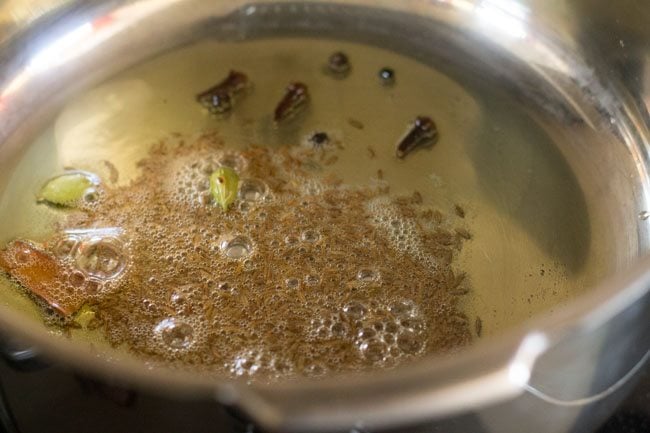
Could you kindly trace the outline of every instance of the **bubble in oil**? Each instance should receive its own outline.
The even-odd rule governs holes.
[[[346,336],[349,332],[349,326],[343,322],[335,322],[331,327],[331,332],[333,336],[338,337],[342,337]]]
[[[149,299],[146,298],[142,300],[142,307],[144,311],[150,314],[154,314],[158,312],[158,310],[157,306],[155,302]]]
[[[103,286],[101,282],[93,279],[88,279],[85,285],[85,289],[88,294],[93,295],[99,293]]]
[[[367,327],[360,330],[357,335],[360,340],[369,340],[375,337],[377,333],[373,328],[372,328]]]
[[[412,318],[416,316],[417,312],[415,303],[409,300],[403,300],[405,301],[400,301],[394,304],[390,307],[390,311],[392,312],[394,316],[401,318]]]
[[[189,306],[187,296],[183,293],[178,291],[174,291],[171,295],[169,301],[173,308],[174,308],[179,312],[185,312]]]
[[[70,284],[75,287],[82,287],[86,281],[84,274],[78,271],[77,271],[70,273],[69,280]]]
[[[100,237],[96,237],[85,241],[81,242],[76,251],[75,258],[76,266],[86,274],[90,276],[105,280],[114,278],[121,274],[125,268],[127,260],[122,243],[118,239],[109,237],[105,238]]]
[[[244,258],[250,255],[252,251],[252,243],[247,237],[243,236],[237,236],[231,239],[222,241],[221,248],[226,257],[233,259],[239,259]]]
[[[326,367],[323,365],[319,363],[313,363],[308,365],[304,368],[304,372],[307,376],[312,377],[319,377],[324,375],[327,371]]]
[[[164,344],[173,349],[187,349],[192,345],[194,332],[191,326],[174,318],[166,318],[156,325],[154,329],[154,333],[161,338]]]
[[[239,193],[239,198],[246,202],[259,202],[264,200],[266,194],[267,188],[265,184],[261,181],[256,179],[247,179],[242,181],[240,186]]]
[[[306,276],[305,277],[305,284],[307,284],[309,286],[313,286],[317,285],[320,281],[320,277],[318,275],[310,274]]]
[[[99,198],[99,192],[94,188],[88,188],[90,189],[86,190],[82,198],[84,202],[88,203],[92,203],[96,202]]]
[[[397,337],[397,346],[404,352],[408,354],[414,354],[418,353],[422,349],[424,345],[421,336],[415,332],[410,330],[405,331],[400,333]]]
[[[376,363],[380,362],[384,360],[388,354],[388,348],[387,344],[382,341],[378,340],[372,340],[368,341],[363,341],[358,347],[361,354],[364,359],[372,363]]]
[[[317,242],[320,238],[320,234],[317,231],[309,229],[304,231],[303,231],[301,235],[301,238],[304,242],[311,243]]]
[[[384,324],[384,331],[389,334],[394,334],[398,332],[400,328],[400,326],[396,323],[391,321]]]
[[[244,353],[237,356],[232,363],[230,371],[237,376],[252,375],[256,373],[260,369],[261,365],[261,355],[255,351],[249,351]]]
[[[73,255],[74,252],[78,245],[79,241],[78,237],[72,236],[67,236],[58,241],[54,248],[54,252],[58,257],[63,258]]]
[[[424,322],[416,318],[407,318],[409,319],[404,319],[400,321],[400,326],[405,329],[417,332],[421,332],[425,330],[425,326]]]
[[[345,305],[343,309],[343,313],[347,316],[353,319],[359,319],[365,316],[367,309],[364,305],[358,302],[354,301]]]
[[[357,280],[358,280],[365,283],[375,282],[379,280],[379,274],[376,270],[365,268],[363,268],[358,271],[357,276]]]
[[[246,161],[240,155],[234,154],[226,154],[221,157],[218,161],[218,166],[231,168],[239,172],[243,171],[246,165]],[[208,171],[207,175],[208,174],[212,173],[216,167],[212,166]]]
[[[123,204],[120,212],[106,209],[109,202],[120,202],[111,189],[105,189],[95,207],[108,212],[101,223],[125,227],[129,232],[128,243],[118,234],[133,261],[127,262],[128,274],[116,281],[96,280],[106,284],[92,300],[106,307],[106,326],[122,330],[109,341],[130,346],[136,351],[210,372],[247,376],[320,375],[320,368],[345,371],[375,367],[407,357],[396,341],[402,335],[402,347],[421,318],[390,307],[404,299],[419,299],[421,288],[435,286],[420,265],[409,262],[399,275],[398,256],[422,231],[412,233],[409,221],[390,201],[374,224],[367,206],[377,199],[373,188],[334,187],[310,174],[296,173],[279,152],[248,150],[240,153],[218,146],[203,154],[178,152],[184,159],[168,158],[167,165],[158,165],[166,175],[145,179],[150,188],[160,184],[159,180],[177,176],[169,189],[174,199],[162,204],[152,196],[138,204]],[[246,163],[238,193],[239,202],[225,213],[218,208],[197,206],[200,194],[207,192],[204,169]],[[101,296],[113,288],[130,294],[118,308],[123,317],[131,312],[150,325],[131,332]],[[145,284],[145,292],[136,287],[151,275],[157,280]],[[401,249],[390,245],[400,235],[405,240]],[[273,332],[278,345],[270,346],[265,336]],[[127,195],[144,198],[142,187]],[[197,291],[179,292],[186,282]],[[182,187],[191,197],[184,199],[176,192]],[[293,150],[315,153],[318,158],[320,152],[302,147]],[[288,188],[279,187],[278,179],[289,180]],[[321,150],[327,156],[338,149],[333,147]],[[264,179],[263,187],[257,188],[253,179]],[[273,363],[280,352],[286,362]],[[85,242],[91,235],[81,234],[78,239]],[[359,242],[348,242],[358,232]],[[300,341],[300,347],[290,345],[295,339]],[[310,326],[311,317],[321,318]],[[156,327],[152,343],[147,342]],[[429,335],[419,336],[426,343]],[[303,345],[303,338],[314,344]]]

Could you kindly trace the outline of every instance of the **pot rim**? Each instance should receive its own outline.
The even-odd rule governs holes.
[[[231,404],[241,404],[245,409],[263,419],[267,425],[284,425],[288,422],[297,430],[316,420],[322,424],[335,422],[331,413],[349,400],[334,401],[329,412],[316,415],[314,401],[323,396],[356,394],[356,404],[380,422],[396,423],[398,419],[392,411],[381,412],[384,406],[368,407],[361,400],[381,392],[385,406],[399,399],[402,403],[401,420],[459,411],[515,396],[523,392],[537,357],[550,347],[567,336],[598,327],[622,312],[631,304],[647,297],[650,292],[650,258],[642,260],[626,272],[619,273],[578,298],[558,307],[552,316],[542,314],[498,335],[485,338],[453,355],[453,359],[446,356],[429,356],[394,370],[363,374],[335,374],[326,380],[300,379],[266,385],[262,384],[247,385],[243,379],[216,378],[211,380],[197,373],[147,368],[142,362],[130,357],[105,356],[82,345],[63,338],[55,338],[38,323],[26,322],[22,315],[4,306],[0,306],[0,324],[14,335],[34,344],[46,355],[88,373],[154,389],[174,390],[175,395],[189,397],[206,395]],[[360,0],[360,3],[379,4],[387,8],[415,8],[419,11],[425,7],[423,2],[414,0],[400,6],[384,1]],[[293,412],[290,422],[280,406],[284,401],[302,407],[304,415]],[[467,399],[467,390],[482,387],[482,392]],[[438,397],[443,391],[459,397],[443,401]],[[648,144],[647,129],[644,124],[640,139]],[[340,417],[337,421],[342,425],[349,424],[352,419]],[[231,8],[247,5],[247,1],[236,1]],[[403,405],[406,398],[411,403],[406,410]],[[389,389],[393,397],[385,396]]]

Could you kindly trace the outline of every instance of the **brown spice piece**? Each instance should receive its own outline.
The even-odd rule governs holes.
[[[378,169],[377,172],[377,178],[381,180],[385,179],[384,178],[384,173],[382,169]]]
[[[327,66],[328,72],[334,76],[339,78],[343,78],[347,76],[351,69],[351,65],[348,57],[345,53],[341,52],[335,52],[329,57]]]
[[[465,214],[465,210],[459,205],[457,203],[454,207],[454,210],[457,216],[458,216],[461,218],[465,218],[466,212]]]
[[[97,301],[98,323],[110,344],[122,345],[150,361],[227,376],[233,361],[254,348],[274,356],[275,362],[288,364],[287,376],[307,374],[301,368],[317,363],[329,371],[357,371],[371,368],[355,346],[352,338],[364,327],[393,318],[390,308],[377,310],[370,305],[388,305],[405,299],[415,301],[426,324],[419,325],[425,353],[444,353],[470,342],[472,331],[457,309],[459,275],[451,270],[454,253],[462,247],[455,233],[423,223],[425,213],[409,196],[401,200],[385,196],[386,205],[416,226],[419,248],[439,264],[435,273],[427,264],[392,245],[387,229],[375,224],[367,205],[382,195],[385,184],[339,188],[340,178],[319,176],[306,170],[309,159],[293,148],[252,148],[238,152],[226,150],[220,138],[206,136],[184,147],[158,145],[141,164],[143,174],[130,185],[112,189],[97,204],[97,210],[74,222],[76,228],[100,225],[122,227],[129,233],[130,265],[108,296]],[[264,181],[273,200],[259,202],[245,211],[236,206],[226,216],[209,204],[179,193],[173,179],[203,179],[203,162],[218,161],[226,154],[246,161],[241,177]],[[163,318],[179,316],[170,299],[171,292],[185,286],[192,287],[193,298],[182,320],[192,320],[192,326],[200,326],[204,340],[197,340],[188,351],[167,351],[149,333]],[[247,236],[254,245],[250,263],[229,259],[218,248],[210,250],[215,234],[234,233]],[[310,333],[312,318],[340,317],[349,337],[328,337],[319,341]],[[361,320],[344,317],[343,306],[352,301],[362,302],[368,311]],[[382,285],[360,284],[356,277],[360,269],[378,269]],[[318,234],[316,242],[305,242],[302,235],[306,229]],[[317,192],[306,193],[301,186],[317,180]],[[286,284],[288,277],[300,280],[299,286],[289,289]],[[311,287],[307,282],[309,274],[319,276],[317,284]],[[214,288],[222,282],[229,283],[229,291]],[[443,217],[438,211],[430,211],[428,218]],[[143,299],[149,299],[157,308],[145,307]],[[165,236],[154,235],[162,226]],[[262,368],[259,375],[270,373]]]
[[[471,239],[471,235],[468,230],[467,230],[463,228],[456,228],[455,231],[458,235],[459,236],[464,239],[467,240]]]
[[[415,204],[422,204],[423,200],[421,193],[417,191],[415,191],[412,196],[412,202]]]
[[[61,291],[61,284],[65,285],[67,281],[66,271],[59,261],[49,254],[30,243],[22,240],[14,240],[4,250],[0,251],[0,268],[8,274],[30,292],[46,301],[50,306],[66,316],[71,314],[78,310],[85,302],[83,298],[66,296]],[[70,285],[69,290],[75,290]]]
[[[368,146],[367,148],[368,152],[370,158],[373,159],[376,157],[376,153],[373,147],[372,146]]]
[[[114,164],[107,160],[102,160],[103,164],[106,166],[109,171],[109,181],[114,184],[118,182],[119,178],[119,173],[117,169]]]
[[[401,159],[405,157],[414,150],[420,147],[430,147],[437,141],[438,135],[437,127],[431,118],[424,116],[418,116],[402,139],[397,143],[396,156]]]
[[[231,70],[226,78],[216,85],[198,94],[196,98],[198,102],[214,114],[222,114],[231,110],[235,96],[240,94],[251,85],[246,74],[237,71]]]
[[[365,127],[363,123],[359,120],[354,118],[348,118],[348,124],[354,128],[357,129],[361,130]]]
[[[303,83],[299,82],[290,83],[286,89],[285,94],[276,107],[274,113],[274,121],[277,122],[287,119],[293,116],[309,102],[309,94],[307,86]]]

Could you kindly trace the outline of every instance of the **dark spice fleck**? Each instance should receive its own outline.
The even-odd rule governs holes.
[[[349,118],[348,121],[349,125],[356,129],[362,130],[365,126],[362,122],[358,120],[353,118]]]
[[[393,69],[387,67],[383,67],[385,68],[380,69],[379,74],[378,74],[382,84],[386,86],[390,86],[394,85],[395,81],[395,73]]]
[[[458,235],[459,236],[464,239],[467,240],[471,239],[471,235],[468,230],[461,228],[456,228],[455,231]]]
[[[378,169],[377,172],[377,178],[381,180],[383,180],[384,176],[383,170],[382,169]]]
[[[457,203],[454,207],[454,210],[457,216],[458,216],[461,218],[465,218],[466,212],[465,214],[465,210],[459,205]]]
[[[482,326],[483,328],[482,320],[481,318],[477,316],[475,320],[475,328],[476,334],[479,338],[480,337],[482,336]]]
[[[406,134],[400,141],[397,146],[396,155],[399,158],[403,158],[417,148],[426,146],[427,147],[431,146],[437,141],[438,133],[436,125],[431,118],[423,116],[418,116]]]
[[[338,157],[337,155],[332,155],[323,162],[323,165],[327,166],[332,165],[337,162],[339,158]]]
[[[372,146],[368,146],[367,148],[368,152],[370,158],[373,159],[376,157],[376,153],[373,147]]]
[[[289,84],[283,97],[276,107],[274,113],[274,118],[275,122],[279,122],[293,116],[309,102],[309,95],[307,86],[305,84],[298,82],[293,83]]]
[[[313,146],[315,148],[320,148],[328,144],[330,140],[328,134],[324,132],[314,132],[309,139],[309,141]]]
[[[341,52],[335,52],[329,57],[327,67],[328,71],[334,76],[338,78],[342,78],[346,77],[349,73],[351,69],[349,59],[345,53]]]
[[[423,200],[421,193],[417,191],[415,191],[412,196],[412,202],[415,204],[420,204],[424,201]]]

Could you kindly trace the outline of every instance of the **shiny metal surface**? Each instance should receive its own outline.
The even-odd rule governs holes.
[[[322,431],[399,426],[457,415],[458,423],[445,425],[445,431],[519,432],[525,423],[527,431],[550,432],[588,431],[600,421],[633,378],[625,376],[646,357],[650,346],[650,261],[631,266],[648,251],[648,223],[638,216],[648,209],[648,163],[650,86],[648,12],[642,0],[621,2],[613,6],[603,1],[556,2],[499,0],[379,1],[364,0],[323,2],[148,0],[128,2],[108,1],[90,5],[82,2],[41,3],[30,12],[29,2],[9,2],[4,5],[5,26],[0,59],[0,189],[8,179],[9,168],[27,141],[45,124],[68,97],[143,59],[207,35],[239,39],[281,34],[326,36],[367,42],[406,53],[460,80],[469,87],[481,81],[504,90],[551,138],[579,190],[573,203],[558,199],[563,185],[522,186],[520,206],[505,201],[501,209],[545,252],[562,260],[576,277],[575,299],[555,308],[556,312],[522,323],[522,314],[503,326],[508,329],[449,359],[425,360],[408,368],[380,375],[252,388],[236,382],[209,383],[199,377],[148,370],[132,358],[110,364],[71,342],[57,340],[15,312],[3,310],[0,319],[4,326],[77,367],[179,392],[213,394],[223,402],[241,406],[263,425],[285,431]],[[486,285],[522,285],[516,276],[524,265],[506,261],[508,251],[493,251],[500,264],[496,271],[483,267]],[[507,175],[486,169],[484,149],[475,149],[473,164],[486,183],[500,181],[507,185]],[[562,217],[563,209],[588,216],[589,227]],[[509,292],[494,293],[493,303],[507,309]],[[486,200],[500,201],[487,190]]]

